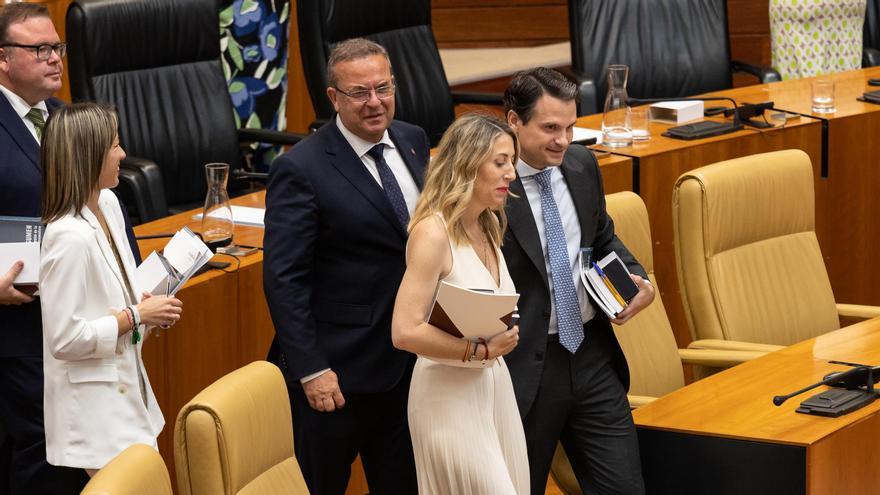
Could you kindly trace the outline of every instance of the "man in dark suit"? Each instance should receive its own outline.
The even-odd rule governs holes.
[[[413,356],[393,348],[391,341],[391,316],[396,293],[405,269],[406,226],[420,190],[429,150],[426,134],[420,128],[394,120],[394,81],[385,48],[367,40],[355,39],[337,44],[328,63],[330,86],[326,91],[337,112],[337,117],[275,161],[271,169],[266,200],[264,286],[276,333],[268,358],[282,368],[288,384],[293,416],[296,455],[311,492],[323,495],[344,494],[353,461],[360,452],[371,494],[417,493],[413,456],[406,416],[406,406]]]
[[[48,114],[62,102],[50,96],[60,88],[64,48],[44,5],[17,3],[0,7],[0,178],[0,215],[39,217],[41,213],[41,177],[39,137]],[[78,493],[88,480],[84,471],[50,466],[46,460],[45,437],[43,425],[43,384],[41,316],[39,301],[24,290],[18,289],[11,283],[23,267],[19,262],[12,267],[0,267],[0,273],[6,273],[0,280],[0,405],[0,421],[4,426],[8,436],[5,448],[9,452],[10,478],[0,480],[0,494],[8,487],[12,494],[53,494]]]
[[[614,250],[631,271],[639,292],[613,322],[623,324],[653,300],[654,292],[643,269],[615,235],[612,219],[606,214],[602,181],[597,162],[590,150],[578,145],[569,147],[576,118],[577,87],[556,71],[539,67],[516,75],[504,94],[507,120],[518,136],[521,149],[517,180],[511,183],[510,191],[519,197],[509,200],[506,209],[510,225],[502,248],[511,275],[520,294],[520,344],[506,358],[510,370],[526,434],[533,495],[543,494],[557,442],[561,441],[584,493],[636,494],[644,492],[635,430],[626,396],[629,378],[627,365],[606,315],[593,304],[579,280],[578,256],[582,248],[592,248],[592,259],[598,260]]]

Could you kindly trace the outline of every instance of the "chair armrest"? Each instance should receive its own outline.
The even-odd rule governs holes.
[[[880,50],[874,48],[868,47],[863,47],[863,56],[862,67],[869,67],[880,66]]]
[[[688,345],[688,349],[701,349],[739,351],[746,351],[768,353],[783,349],[785,346],[738,341],[715,339],[704,339],[695,341]]]
[[[294,145],[306,137],[305,135],[297,134],[265,129],[244,128],[238,130],[239,142],[253,142],[268,143],[282,145]]]
[[[464,103],[471,104],[494,105],[503,105],[503,95],[500,93],[478,92],[451,91],[453,102],[456,104],[460,104]]]
[[[679,349],[679,356],[683,364],[687,364],[703,366],[714,368],[729,368],[762,356],[766,355],[766,352],[735,350],[692,349]]]
[[[781,76],[776,70],[769,66],[758,66],[735,60],[731,60],[731,70],[734,72],[744,72],[753,75],[759,79],[761,83],[777,82],[782,80]]]
[[[168,216],[168,207],[161,170],[154,161],[138,157],[128,156],[120,162],[120,181],[126,184],[130,188],[141,223]]]
[[[880,316],[880,307],[876,306],[845,304],[836,304],[837,310],[840,316],[868,319]]]
[[[627,397],[630,405],[630,409],[635,409],[641,407],[650,403],[656,400],[656,397],[647,396],[635,395],[628,394]]]

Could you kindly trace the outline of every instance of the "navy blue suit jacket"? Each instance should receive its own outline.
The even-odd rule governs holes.
[[[391,319],[396,294],[405,269],[405,250],[407,237],[382,189],[344,138],[335,123],[331,121],[274,162],[269,176],[266,206],[264,249],[264,288],[276,333],[268,359],[281,367],[289,385],[298,385],[300,378],[329,367],[337,373],[342,393],[372,393],[390,390],[404,376],[413,360],[410,354],[393,348],[391,341]],[[395,120],[389,129],[389,134],[420,189],[429,154],[428,138],[421,128]]]
[[[33,136],[16,113],[4,95],[0,93],[0,216],[41,217],[41,181],[40,148]],[[42,356],[42,329],[39,299],[33,302],[19,306],[0,305],[0,357]],[[125,224],[136,260],[140,263],[140,258],[130,225]],[[45,102],[50,113],[63,104],[61,100],[50,98]],[[11,267],[0,267],[0,272],[4,273]]]

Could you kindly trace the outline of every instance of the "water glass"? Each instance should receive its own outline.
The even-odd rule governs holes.
[[[835,84],[831,79],[823,78],[812,80],[812,112],[821,114],[830,113],[836,112],[835,103]]]
[[[650,130],[650,108],[647,106],[631,107],[631,129],[633,142],[643,142],[651,139]]]

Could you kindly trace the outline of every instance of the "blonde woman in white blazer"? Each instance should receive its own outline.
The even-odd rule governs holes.
[[[40,285],[43,325],[45,390],[44,394],[47,459],[50,464],[86,469],[91,476],[117,454],[136,442],[155,446],[164,422],[142,362],[141,349],[148,328],[155,325],[172,326],[181,316],[182,303],[173,297],[143,295],[137,298],[133,291],[135,264],[128,242],[118,201],[108,189],[118,184],[119,162],[126,155],[119,145],[115,112],[93,103],[69,105],[54,112],[45,126],[42,145],[43,185],[43,219],[47,224],[41,247]]]

